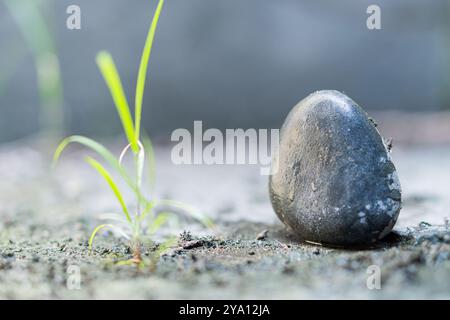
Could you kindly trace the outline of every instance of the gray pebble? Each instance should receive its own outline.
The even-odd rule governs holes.
[[[262,240],[266,239],[268,234],[268,230],[266,229],[264,230],[257,234],[259,235],[256,236],[256,240]]]
[[[278,170],[272,169],[275,173],[270,177],[269,186],[272,205],[278,217],[304,240],[332,246],[345,246],[370,244],[387,235],[396,223],[401,206],[401,189],[397,173],[384,140],[366,113],[352,99],[337,91],[329,90],[315,92],[304,99],[290,112],[281,129],[279,151],[272,165],[278,164]]]
[[[203,246],[204,242],[201,240],[193,240],[185,242],[182,246],[183,249],[192,249],[197,248]]]

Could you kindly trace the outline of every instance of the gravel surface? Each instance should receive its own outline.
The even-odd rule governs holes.
[[[346,298],[450,298],[450,154],[450,148],[442,146],[395,146],[392,154],[403,188],[403,208],[393,232],[385,240],[370,247],[347,250],[323,247],[302,243],[278,221],[270,205],[267,176],[260,176],[257,166],[174,166],[170,160],[170,148],[163,145],[156,147],[157,165],[156,198],[172,198],[189,203],[212,218],[216,224],[215,229],[207,229],[189,220],[164,232],[179,234],[176,244],[159,259],[155,270],[148,268],[138,270],[133,266],[119,266],[114,263],[132,257],[125,242],[106,232],[97,238],[93,253],[89,254],[87,241],[92,230],[99,222],[99,214],[118,211],[118,206],[103,181],[82,160],[88,152],[75,146],[67,150],[56,170],[50,171],[50,155],[57,143],[33,139],[0,145],[0,298],[31,299],[64,298],[156,298],[198,298],[237,299],[246,298],[285,299]],[[379,266],[381,273],[381,289],[368,290],[368,267]],[[79,290],[70,285],[78,271],[81,281]],[[153,248],[146,248],[143,255],[151,254]]]

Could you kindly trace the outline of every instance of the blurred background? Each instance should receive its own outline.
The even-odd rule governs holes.
[[[375,114],[387,133],[399,141],[450,142],[450,122],[446,110],[450,109],[450,0],[423,1],[417,0],[338,1],[328,0],[305,1],[293,0],[274,1],[270,0],[168,0],[162,13],[151,58],[144,105],[143,124],[152,137],[168,137],[175,128],[192,128],[193,120],[204,120],[204,127],[229,128],[276,128],[280,126],[288,111],[300,100],[313,91],[321,89],[336,89],[345,92],[370,113]],[[111,98],[95,64],[95,54],[104,48],[113,54],[131,105],[139,61],[147,30],[157,1],[143,0],[0,0],[0,142],[12,141],[43,131],[54,131],[64,134],[74,133],[100,137],[118,135],[121,129]],[[367,7],[375,3],[381,7],[381,30],[367,30]],[[67,7],[74,4],[81,7],[81,30],[66,29]]]

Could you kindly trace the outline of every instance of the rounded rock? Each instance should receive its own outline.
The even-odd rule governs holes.
[[[366,245],[384,237],[391,231],[398,217],[401,206],[401,189],[396,169],[391,159],[388,148],[378,131],[375,123],[353,100],[338,91],[327,90],[313,93],[298,103],[288,115],[281,129],[279,147],[274,159],[269,184],[271,202],[278,217],[304,240],[326,245],[339,246]]]

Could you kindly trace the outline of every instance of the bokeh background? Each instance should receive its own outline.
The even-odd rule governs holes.
[[[447,139],[448,118],[437,115],[429,126],[426,113],[448,110],[450,105],[450,0],[423,1],[417,0],[378,1],[330,0],[305,1],[293,0],[274,1],[270,0],[168,0],[163,10],[152,54],[144,104],[144,126],[151,135],[168,138],[173,129],[181,127],[192,128],[193,120],[204,120],[204,127],[231,128],[275,128],[280,126],[288,111],[307,94],[320,89],[337,89],[346,93],[371,113],[379,114],[389,134],[400,140],[411,140],[411,135],[430,141]],[[156,2],[147,0],[0,0],[0,142],[10,141],[53,128],[65,134],[76,133],[94,136],[109,136],[120,134],[120,124],[107,89],[95,64],[95,54],[102,49],[110,51],[115,59],[129,99],[133,103],[134,89],[141,51]],[[66,25],[66,8],[73,3],[81,7],[82,30],[67,30]],[[368,30],[366,26],[367,8],[372,3],[381,7],[382,30]],[[401,111],[403,116],[392,117],[392,111]]]

